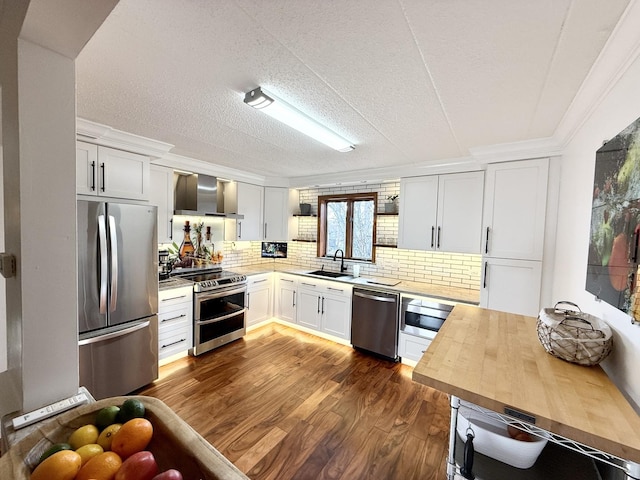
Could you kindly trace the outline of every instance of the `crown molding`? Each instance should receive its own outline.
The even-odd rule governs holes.
[[[77,139],[80,140],[131,152],[147,155],[152,158],[158,158],[167,154],[174,146],[174,145],[145,137],[118,130],[106,125],[101,124],[77,117],[76,122],[76,129]]]
[[[542,138],[509,143],[470,148],[470,152],[473,159],[480,164],[485,164],[509,161],[558,156],[562,154],[562,147],[554,137]]]
[[[267,183],[265,176],[258,175],[235,169],[192,158],[171,153],[165,153],[163,156],[152,161],[153,164],[164,166],[178,170],[191,171],[189,172],[211,175],[219,178],[261,185],[261,186]]]
[[[638,35],[638,25],[640,25],[640,1],[631,0],[594,63],[577,93],[555,131],[554,136],[562,146],[566,146],[589,118],[591,117],[602,101],[640,55],[640,35]]]

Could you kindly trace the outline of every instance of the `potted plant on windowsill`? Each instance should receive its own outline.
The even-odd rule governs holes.
[[[395,194],[394,195],[390,195],[386,197],[389,202],[385,204],[385,213],[397,213],[398,209],[397,207],[397,203],[399,196],[400,195]]]

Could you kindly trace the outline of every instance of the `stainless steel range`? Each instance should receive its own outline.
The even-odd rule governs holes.
[[[246,276],[219,269],[193,273],[180,274],[182,278],[194,282],[193,312],[194,316],[194,347],[188,352],[192,355],[196,356],[243,337],[246,333],[245,317],[246,313],[245,300],[247,285]]]

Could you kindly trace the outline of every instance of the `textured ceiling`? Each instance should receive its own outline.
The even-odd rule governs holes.
[[[335,0],[122,0],[77,58],[78,116],[116,128],[176,145],[174,153],[266,176],[296,177],[457,159],[469,156],[469,148],[551,137],[630,0]],[[337,153],[243,104],[243,93],[257,86],[265,88],[352,141],[357,149],[348,153]]]

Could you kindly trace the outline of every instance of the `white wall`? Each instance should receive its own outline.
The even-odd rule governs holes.
[[[561,165],[561,184],[559,196],[559,209],[553,291],[553,301],[570,300],[579,304],[584,310],[604,318],[615,331],[613,354],[602,364],[606,371],[640,412],[640,376],[637,372],[640,365],[640,326],[632,326],[628,316],[604,302],[596,302],[594,296],[585,291],[586,267],[588,251],[595,153],[604,140],[610,139],[640,116],[639,86],[640,82],[640,59],[636,59],[622,77],[603,98],[593,113],[566,146]]]

